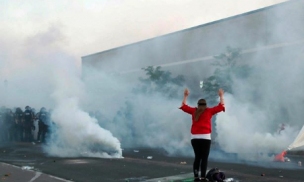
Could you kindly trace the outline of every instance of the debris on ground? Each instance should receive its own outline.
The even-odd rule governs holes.
[[[138,153],[140,151],[138,150],[134,150],[135,153]]]
[[[290,162],[290,159],[288,157],[284,157],[284,161],[286,162]]]
[[[188,163],[185,162],[180,162],[180,164],[184,165]]]
[[[261,176],[265,176],[264,172],[263,174],[262,172]]]
[[[234,182],[234,178],[228,178],[223,181],[225,182]]]
[[[31,143],[34,145],[36,145],[36,143],[34,142]]]
[[[153,157],[152,156],[148,156],[147,159],[152,159]]]
[[[283,178],[283,176],[278,176],[281,178]]]
[[[302,166],[302,162],[300,161],[298,161],[298,166],[301,167]]]
[[[144,181],[149,177],[145,176],[142,176],[140,177],[133,177],[125,178],[125,182],[132,182],[135,181],[133,182],[137,181],[135,182]]]
[[[8,173],[3,175],[6,177],[12,176],[10,175],[12,174]]]
[[[35,167],[27,166],[22,166],[21,169],[24,170],[33,170],[34,168]]]

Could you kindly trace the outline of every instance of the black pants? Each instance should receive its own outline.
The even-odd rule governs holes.
[[[32,142],[33,137],[32,134],[32,126],[30,125],[25,125],[24,128],[24,141],[27,142]]]
[[[192,139],[191,142],[192,146],[194,150],[195,158],[193,165],[193,167],[194,177],[198,177],[199,167],[200,167],[201,174],[202,175],[200,176],[205,178],[208,162],[209,153],[211,144],[211,140],[203,139]]]
[[[46,136],[47,133],[48,135],[48,125],[42,124],[41,125],[40,123],[39,128],[37,139],[39,141],[41,137],[41,142],[45,142]]]

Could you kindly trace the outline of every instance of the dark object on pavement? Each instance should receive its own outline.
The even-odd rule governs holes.
[[[207,179],[212,182],[223,182],[225,178],[226,178],[224,173],[217,168],[213,168],[210,170],[209,171],[206,176]]]

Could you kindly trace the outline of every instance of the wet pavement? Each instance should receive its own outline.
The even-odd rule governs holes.
[[[192,156],[188,157],[168,157],[162,149],[123,149],[123,159],[111,159],[89,158],[80,157],[78,158],[61,158],[48,156],[44,153],[40,144],[24,143],[14,143],[12,144],[4,144],[0,145],[0,169],[1,181],[10,181],[19,182],[18,180],[31,182],[68,181],[91,182],[130,182],[147,181],[151,182],[177,181],[189,180],[192,176],[192,164],[193,160]],[[298,167],[296,163],[300,160],[304,161],[304,156],[288,156],[292,162],[284,163],[269,162],[267,163],[233,163],[226,161],[218,161],[211,159],[208,168],[217,167],[224,171],[227,178],[232,178],[236,181],[261,182],[271,181],[276,182],[286,181],[293,182],[304,182],[304,167]],[[25,166],[34,168],[30,170],[22,170]],[[153,159],[147,159],[150,155]]]

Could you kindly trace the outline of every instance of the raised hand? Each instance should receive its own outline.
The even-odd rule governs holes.
[[[223,97],[224,93],[223,89],[219,89],[218,94],[220,97]]]
[[[184,96],[187,97],[189,94],[190,93],[188,89],[186,88],[184,92]]]

